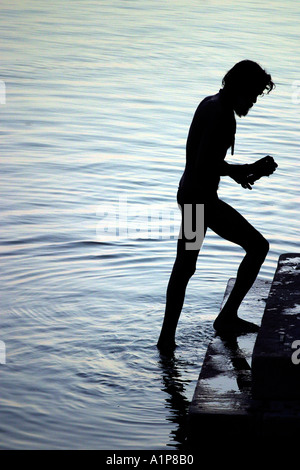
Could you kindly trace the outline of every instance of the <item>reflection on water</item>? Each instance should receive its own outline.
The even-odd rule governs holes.
[[[209,231],[199,260],[197,272],[189,285],[177,339],[178,349],[173,363],[163,364],[155,347],[164,309],[165,291],[175,254],[176,241],[155,230],[152,237],[99,237],[97,230],[107,207],[116,203],[123,197],[134,211],[177,212],[176,190],[184,165],[186,136],[192,116],[199,101],[206,95],[218,92],[223,74],[237,61],[246,58],[259,61],[272,75],[277,85],[275,91],[259,100],[247,118],[238,120],[235,157],[227,159],[236,163],[255,161],[269,153],[280,165],[272,177],[259,180],[252,191],[247,192],[225,177],[220,187],[220,196],[243,213],[271,242],[271,250],[261,272],[262,279],[272,279],[279,253],[298,251],[299,209],[299,164],[298,151],[300,107],[296,93],[299,67],[299,4],[291,0],[283,3],[277,0],[262,5],[252,0],[241,2],[178,0],[171,2],[118,0],[57,2],[2,0],[1,5],[1,80],[6,84],[6,104],[0,104],[1,120],[1,280],[0,339],[6,346],[6,364],[0,364],[1,448],[41,448],[160,449],[183,445],[187,404],[191,398],[228,278],[233,277],[243,254],[241,249],[221,240]]]
[[[186,447],[188,409],[190,401],[186,397],[185,385],[179,370],[180,360],[174,356],[168,357],[161,355],[160,363],[159,364],[162,370],[162,377],[164,386],[162,390],[168,394],[166,401],[166,409],[170,410],[170,415],[168,419],[172,424],[176,426],[170,433],[171,445],[174,445],[178,449]]]

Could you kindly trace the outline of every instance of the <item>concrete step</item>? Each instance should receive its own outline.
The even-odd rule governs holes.
[[[280,256],[277,269],[272,283],[258,279],[249,292],[240,307],[239,314],[244,319],[259,324],[262,317],[259,334],[250,334],[225,340],[215,335],[209,344],[189,409],[188,430],[188,438],[192,447],[196,448],[207,439],[217,436],[252,438],[270,437],[274,438],[281,437],[290,439],[300,433],[300,341],[298,346],[299,354],[293,347],[294,342],[300,340],[300,288],[299,284],[300,276],[299,268],[300,254],[287,253]],[[230,279],[225,292],[223,304],[226,300],[234,283],[234,279]],[[291,360],[294,353],[295,363]]]
[[[252,392],[254,398],[265,399],[300,399],[300,393],[300,277],[300,254],[287,253],[280,256],[266,305],[261,326],[254,346],[252,364]]]
[[[208,347],[189,410],[189,436],[194,444],[201,436],[201,431],[209,434],[214,433],[216,429],[220,432],[235,436],[242,432],[245,436],[254,434],[255,420],[251,411],[252,405],[252,389],[251,370],[252,354],[256,336],[255,332],[230,340],[224,340],[217,336],[212,339]],[[240,316],[246,320],[260,324],[271,285],[270,282],[258,279],[247,295],[240,309]],[[222,305],[226,301],[236,279],[230,279],[227,285]]]

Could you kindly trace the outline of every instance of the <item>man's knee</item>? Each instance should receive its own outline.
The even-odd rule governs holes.
[[[262,235],[260,238],[258,249],[259,254],[265,258],[269,250],[269,244],[268,240],[266,240]]]
[[[196,267],[195,263],[184,263],[184,265],[182,267],[184,275],[189,279],[194,275],[196,271]]]
[[[256,237],[253,238],[251,243],[246,249],[247,253],[252,253],[260,257],[265,258],[269,250],[269,243],[259,232]]]
[[[194,274],[196,270],[196,264],[194,260],[182,259],[181,260],[177,260],[177,267],[181,275],[188,279],[192,277]]]
[[[269,242],[263,237],[263,249],[265,253],[266,256],[269,251],[270,247],[270,246]]]

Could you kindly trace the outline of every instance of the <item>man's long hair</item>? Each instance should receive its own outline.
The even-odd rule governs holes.
[[[268,94],[275,86],[270,74],[269,74],[256,62],[249,60],[244,60],[237,63],[227,72],[222,81],[223,88],[230,94],[236,94],[237,92],[248,91],[255,91],[259,94],[263,94],[265,90]]]

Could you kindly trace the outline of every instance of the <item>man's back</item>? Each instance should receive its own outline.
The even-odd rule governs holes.
[[[185,191],[193,192],[198,197],[206,198],[208,194],[216,193],[220,179],[221,167],[229,147],[233,146],[236,124],[233,110],[222,95],[222,91],[214,95],[206,97],[199,105],[194,115],[189,131],[186,148],[186,168],[180,184],[181,188]]]

